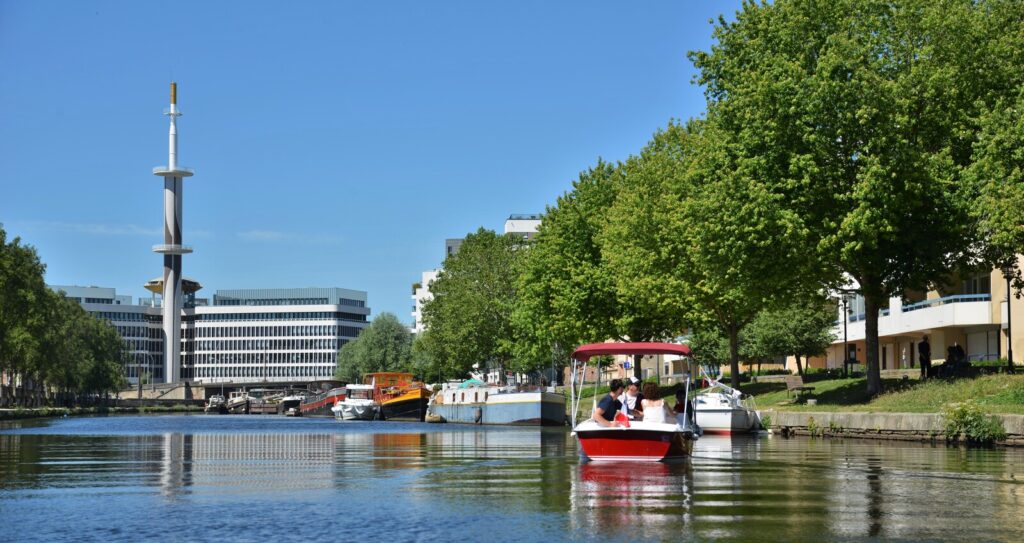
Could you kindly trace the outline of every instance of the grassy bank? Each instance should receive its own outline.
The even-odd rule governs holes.
[[[884,393],[869,401],[864,378],[823,380],[805,383],[816,388],[812,395],[806,396],[817,400],[817,405],[809,406],[802,401],[794,402],[787,396],[785,383],[747,383],[742,390],[755,396],[758,407],[778,410],[939,413],[948,405],[970,400],[986,413],[997,414],[1024,414],[1024,375],[987,375],[968,379],[943,380],[934,379],[923,382],[916,380],[884,380]]]
[[[51,407],[29,408],[0,409],[0,420],[7,420],[72,416],[119,414],[173,413],[182,412],[203,412],[203,407],[191,405],[176,405],[174,406],[132,407],[79,407],[67,408]]]

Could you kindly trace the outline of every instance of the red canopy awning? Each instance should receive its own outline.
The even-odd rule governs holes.
[[[583,345],[576,349],[573,354],[574,359],[587,362],[591,357],[605,355],[634,355],[639,354],[643,355],[666,354],[688,356],[692,353],[687,345],[650,342],[638,342],[636,343],[599,343]]]

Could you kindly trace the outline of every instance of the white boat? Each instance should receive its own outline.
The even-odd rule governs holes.
[[[577,439],[585,456],[591,461],[674,461],[686,458],[691,454],[695,440],[699,438],[699,429],[690,423],[690,413],[687,409],[675,419],[662,422],[629,421],[622,412],[618,414],[612,426],[603,426],[592,418],[576,424],[582,389],[585,384],[581,378],[586,375],[587,363],[593,356],[616,355],[627,355],[670,354],[690,356],[689,346],[663,343],[600,343],[580,346],[572,354],[571,393],[571,410],[574,424],[572,433]],[[597,406],[597,394],[593,398],[595,410]],[[689,391],[689,380],[685,388]]]
[[[739,391],[726,385],[704,373],[705,377],[711,386],[694,397],[696,421],[700,428],[707,433],[726,434],[754,432],[762,426],[752,396],[744,395]]]
[[[344,400],[334,405],[331,409],[337,419],[342,420],[372,420],[378,417],[380,405],[374,398],[374,384],[348,384],[346,388],[346,396]]]
[[[304,392],[298,392],[283,396],[278,404],[278,412],[287,416],[301,416],[301,412],[300,408],[302,401],[306,398],[307,394]]]

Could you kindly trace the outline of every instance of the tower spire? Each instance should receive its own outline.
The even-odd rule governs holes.
[[[165,112],[170,118],[169,135],[169,154],[167,166],[154,168],[153,173],[164,178],[164,244],[154,246],[153,251],[163,255],[164,264],[163,283],[163,325],[164,347],[163,352],[164,382],[171,383],[179,381],[181,365],[180,356],[180,325],[182,305],[182,255],[192,252],[192,248],[182,245],[182,214],[183,178],[193,176],[192,170],[178,166],[177,153],[178,155],[176,120],[181,114],[177,108],[177,90],[176,83],[170,82],[170,108]]]

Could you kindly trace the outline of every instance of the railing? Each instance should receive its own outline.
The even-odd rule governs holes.
[[[988,293],[984,294],[966,294],[954,295],[933,299],[923,301],[903,306],[903,312],[908,312],[935,306],[953,303],[968,302],[987,301],[991,301],[991,294]]]
[[[901,308],[904,313],[934,306],[956,303],[966,302],[991,301],[991,294],[985,294],[967,294],[953,295],[934,299],[926,300],[912,304],[905,305]],[[867,314],[863,313],[849,315],[849,322],[855,322],[865,320]],[[890,315],[890,308],[879,309],[879,317]],[[836,327],[842,323],[841,319],[835,322]]]

